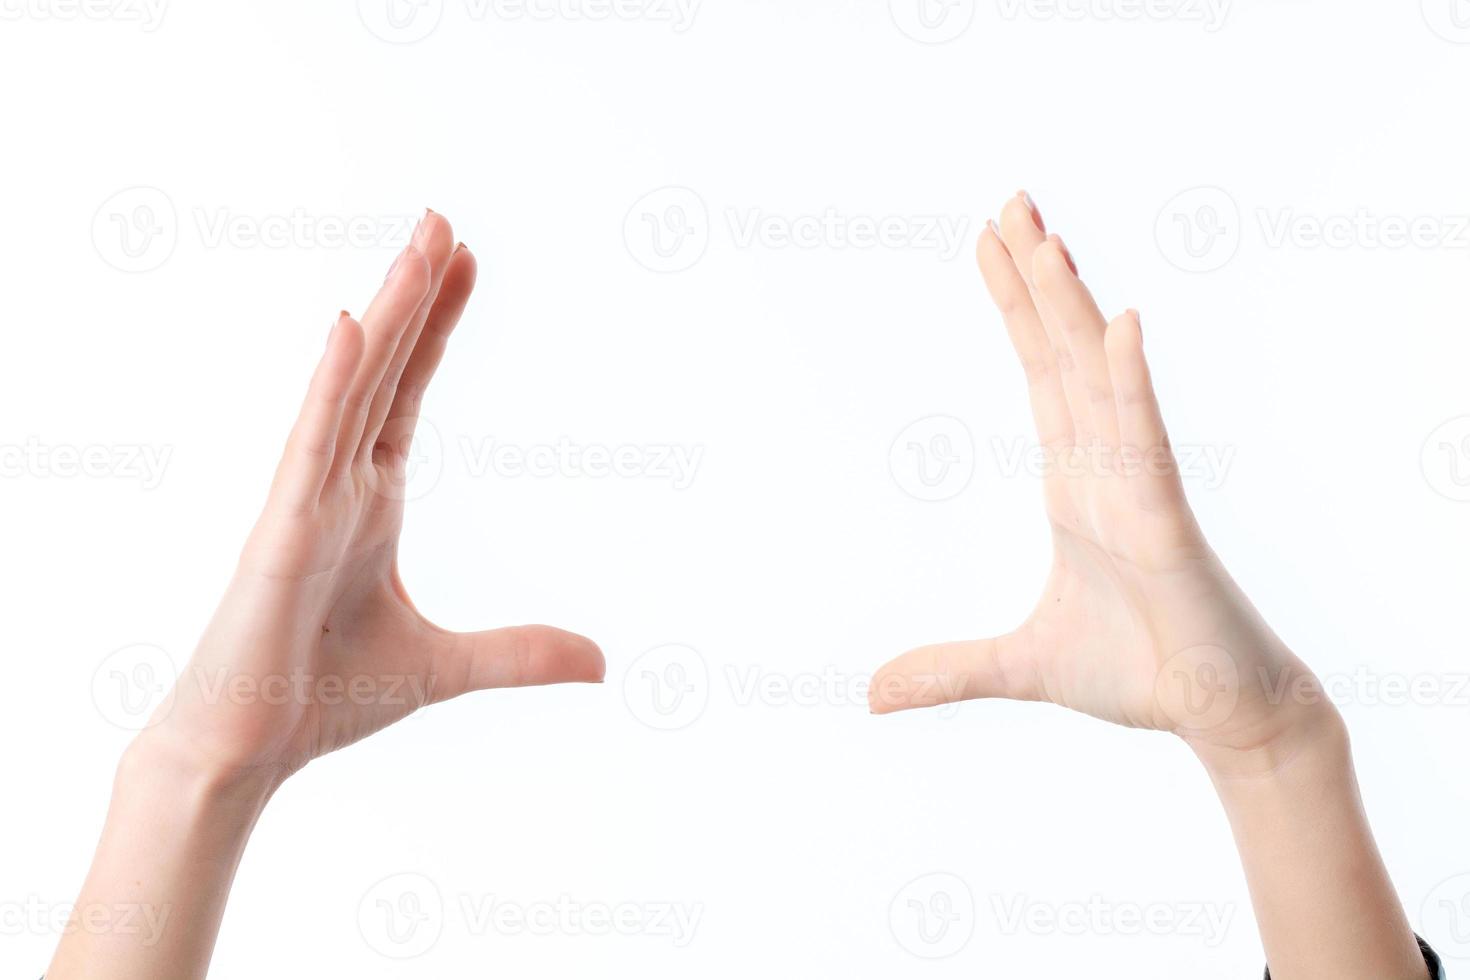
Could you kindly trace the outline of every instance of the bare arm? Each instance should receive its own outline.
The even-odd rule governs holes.
[[[229,589],[172,694],[126,754],[119,768],[105,829],[77,907],[77,917],[56,950],[48,980],[197,980],[205,975],[236,869],[260,812],[281,783],[313,759],[365,737],[429,704],[481,689],[602,680],[605,666],[598,646],[583,637],[539,625],[461,634],[439,629],[416,612],[398,575],[396,553],[402,523],[406,456],[424,392],[473,288],[476,266],[468,249],[454,244],[447,220],[429,212],[359,323],[343,312],[336,322],[276,475],[267,506],[249,539]]]
[[[1099,311],[1060,238],[1050,235],[1033,203],[1023,194],[1011,200],[977,245],[980,268],[1027,374],[1036,426],[1051,465],[1045,483],[1046,510],[1053,530],[1053,567],[1036,610],[1017,631],[1000,637],[919,648],[881,668],[871,687],[872,708],[878,713],[973,698],[1049,701],[1118,724],[1175,733],[1191,745],[1211,775],[1234,828],[1275,980],[1425,980],[1426,966],[1372,838],[1356,785],[1344,724],[1306,667],[1267,626],[1208,545],[1188,505],[1150,378],[1139,315],[1130,310],[1109,322]]]

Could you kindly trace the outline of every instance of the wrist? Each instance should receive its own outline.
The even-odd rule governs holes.
[[[1270,717],[1254,728],[1251,737],[1221,741],[1186,735],[1184,739],[1214,781],[1268,778],[1290,768],[1306,766],[1351,767],[1350,741],[1346,724],[1336,706],[1324,700],[1318,703],[1275,708]]]
[[[160,728],[143,731],[125,750],[117,769],[114,791],[120,794],[145,794],[173,801],[187,812],[207,811],[251,827],[287,774],[283,770],[264,767],[248,768],[219,762],[187,741],[174,738]]]

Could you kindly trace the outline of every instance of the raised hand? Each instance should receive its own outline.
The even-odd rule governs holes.
[[[999,227],[992,221],[978,242],[978,264],[1026,373],[1039,440],[1046,450],[1045,508],[1053,530],[1053,565],[1040,600],[1023,626],[1006,636],[922,647],[900,657],[877,672],[870,691],[871,708],[878,713],[972,698],[1002,698],[1053,702],[1118,724],[1177,732],[1205,753],[1253,750],[1267,766],[1293,737],[1332,727],[1337,713],[1313,692],[1316,681],[1262,620],[1210,549],[1188,505],[1150,378],[1138,312],[1129,310],[1110,322],[1101,314],[1060,237],[1049,235],[1032,199],[1022,193],[1005,204]]]
[[[468,248],[455,244],[448,221],[429,211],[359,323],[343,312],[336,321],[276,475],[267,505],[244,550],[236,574],[196,653],[144,740],[167,740],[214,770],[265,769],[282,778],[315,758],[364,737],[423,706],[479,689],[602,680],[605,662],[597,646],[579,635],[531,625],[466,634],[442,631],[417,612],[400,579],[396,561],[403,511],[406,459],[424,394],[475,284],[476,264]]]

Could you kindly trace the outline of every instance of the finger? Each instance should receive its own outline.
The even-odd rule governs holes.
[[[1035,253],[1046,240],[1044,222],[1034,203],[1025,192],[1020,192],[1006,204],[1002,211],[1000,222],[1002,237],[1013,258],[1016,267],[1027,284],[1035,307],[1054,352],[1061,379],[1061,383],[1073,422],[1076,442],[1085,444],[1094,438],[1096,430],[1090,415],[1085,386],[1076,369],[1076,362],[1053,314],[1039,294],[1033,276]]]
[[[980,698],[1001,698],[1015,700],[1040,700],[1038,689],[1020,634],[1011,634],[999,638],[932,645],[909,651],[879,669],[869,687],[869,706],[872,713],[883,714]]]
[[[430,210],[425,215],[415,232],[412,244],[426,257],[430,271],[430,285],[426,294],[398,337],[391,355],[380,378],[365,421],[359,454],[370,455],[379,438],[384,421],[390,417],[390,408],[394,401],[401,377],[418,341],[421,332],[434,306],[454,248],[453,232],[446,218]]]
[[[477,273],[476,262],[471,252],[461,243],[453,252],[436,299],[405,367],[379,441],[405,450],[411,441],[421,409],[424,394],[447,348],[448,339],[461,317],[474,287]]]
[[[379,291],[361,321],[365,338],[364,353],[350,387],[329,480],[339,476],[351,467],[360,444],[368,412],[384,371],[401,334],[428,292],[430,284],[430,268],[422,253],[410,244],[396,259]]]
[[[1090,292],[1077,275],[1075,264],[1060,237],[1053,234],[1037,248],[1033,258],[1033,278],[1045,306],[1054,316],[1060,333],[1070,353],[1088,405],[1088,415],[1095,427],[1095,434],[1107,447],[1118,445],[1118,422],[1104,341],[1107,321],[1097,306]]]
[[[288,441],[284,457],[278,469],[272,498],[294,511],[309,509],[315,505],[332,464],[348,391],[363,355],[364,337],[360,325],[343,310],[330,331],[325,351],[314,373],[303,405]]]
[[[443,643],[436,652],[433,665],[434,685],[431,701],[440,702],[474,691],[490,689],[535,686],[566,683],[601,683],[605,676],[605,660],[599,647],[587,637],[546,626],[520,626],[475,633],[443,634]]]
[[[1074,437],[1074,427],[1062,387],[1056,358],[1032,301],[1028,288],[1000,237],[994,222],[989,222],[977,245],[977,256],[982,275],[994,303],[1000,311],[1012,343],[1024,368],[1029,386],[1029,395],[1039,439],[1048,447],[1070,445]]]
[[[1108,325],[1105,337],[1105,349],[1113,382],[1123,458],[1130,474],[1136,478],[1143,502],[1152,508],[1183,501],[1183,489],[1143,349],[1141,326],[1138,313],[1131,310],[1116,318]]]

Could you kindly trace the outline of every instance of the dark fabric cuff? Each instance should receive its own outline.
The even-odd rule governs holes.
[[[1420,948],[1425,958],[1428,969],[1428,980],[1446,980],[1446,975],[1441,960],[1431,947],[1421,938],[1416,936]],[[1265,980],[1272,980],[1268,967],[1265,974]]]

